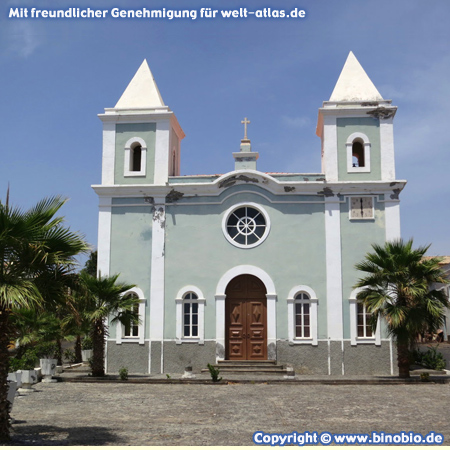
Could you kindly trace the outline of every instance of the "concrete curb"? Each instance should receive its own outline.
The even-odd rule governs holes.
[[[105,384],[109,383],[122,384],[177,384],[218,385],[247,384],[267,384],[312,385],[389,385],[416,384],[450,384],[450,377],[430,377],[429,381],[425,382],[421,381],[419,377],[413,377],[406,379],[395,378],[373,379],[275,379],[234,379],[222,380],[218,382],[212,382],[211,380],[193,379],[167,379],[145,378],[130,378],[127,380],[121,380],[117,378],[110,377],[100,378],[89,377],[59,377],[58,381],[73,383],[96,383]]]

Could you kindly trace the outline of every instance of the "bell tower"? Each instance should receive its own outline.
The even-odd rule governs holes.
[[[105,108],[105,113],[99,115],[103,125],[102,185],[127,185],[132,184],[165,185],[169,176],[180,174],[180,144],[185,135],[179,124],[175,115],[164,102],[146,60],[145,59],[116,104],[114,108]]]
[[[393,135],[393,121],[397,108],[391,105],[392,100],[384,100],[352,52],[350,52],[329,101],[325,101],[320,109],[316,133],[322,140],[322,170],[328,182],[341,181],[395,181],[395,169]]]

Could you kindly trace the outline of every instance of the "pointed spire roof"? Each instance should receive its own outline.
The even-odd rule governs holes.
[[[116,109],[124,109],[147,108],[161,107],[165,106],[162,98],[153,76],[145,58],[144,60],[115,106]]]
[[[330,102],[353,101],[377,101],[384,100],[376,88],[352,52],[350,52],[337,82],[329,100]]]

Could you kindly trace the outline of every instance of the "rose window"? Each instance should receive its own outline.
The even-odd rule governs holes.
[[[249,248],[256,246],[264,240],[268,233],[268,221],[267,214],[261,210],[251,206],[241,206],[231,210],[226,217],[226,225],[225,236],[231,243],[239,247],[244,247]]]

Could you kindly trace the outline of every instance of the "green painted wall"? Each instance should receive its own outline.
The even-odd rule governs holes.
[[[165,249],[166,265],[165,292],[166,296],[165,313],[165,339],[175,338],[175,299],[179,290],[186,285],[194,285],[201,289],[206,299],[205,314],[205,339],[215,339],[215,296],[217,284],[222,276],[230,269],[238,265],[245,264],[257,266],[269,274],[274,282],[278,298],[277,303],[277,338],[284,339],[288,338],[287,297],[292,287],[302,284],[307,285],[314,289],[319,299],[319,338],[326,338],[326,304],[324,204],[321,196],[312,197],[319,203],[289,204],[271,203],[259,193],[274,199],[278,199],[260,187],[248,185],[240,185],[226,189],[220,197],[196,197],[190,206],[185,205],[192,199],[183,199],[182,204],[168,206],[166,210],[166,242]],[[222,219],[227,209],[240,202],[252,202],[261,205],[268,213],[271,223],[270,234],[262,244],[252,249],[237,248],[227,241],[222,231]],[[220,205],[200,205],[201,201],[218,201],[234,193]],[[286,197],[280,196],[278,200],[286,201]],[[301,195],[288,200],[301,199]]]
[[[149,298],[152,239],[152,206],[132,207],[121,206],[112,208],[111,227],[111,253],[110,274],[120,273],[119,281],[136,285],[143,290],[148,306]],[[147,338],[149,334],[148,328],[149,322],[149,309],[147,306],[146,311],[147,316],[145,322],[146,326],[145,335]],[[110,337],[115,339],[115,326],[110,327]]]
[[[156,123],[140,123],[136,124],[116,124],[116,131],[115,164],[115,184],[153,184],[154,180],[155,152],[156,130]],[[126,142],[133,137],[138,137],[144,140],[147,145],[146,168],[146,176],[128,177],[124,177],[124,150]]]
[[[381,165],[380,142],[379,119],[368,117],[362,118],[337,118],[337,125],[338,162],[339,181],[381,180]],[[366,134],[371,144],[370,159],[371,172],[367,173],[347,173],[347,152],[346,143],[349,136],[356,132],[358,132]]]
[[[341,204],[341,238],[342,260],[342,275],[344,331],[344,339],[350,339],[350,309],[348,300],[352,291],[355,283],[363,274],[353,267],[365,258],[366,253],[372,250],[371,245],[375,243],[378,244],[384,244],[385,240],[385,222],[384,203],[379,201],[374,197],[375,218],[370,220],[349,220],[349,198],[346,198],[346,202]]]

